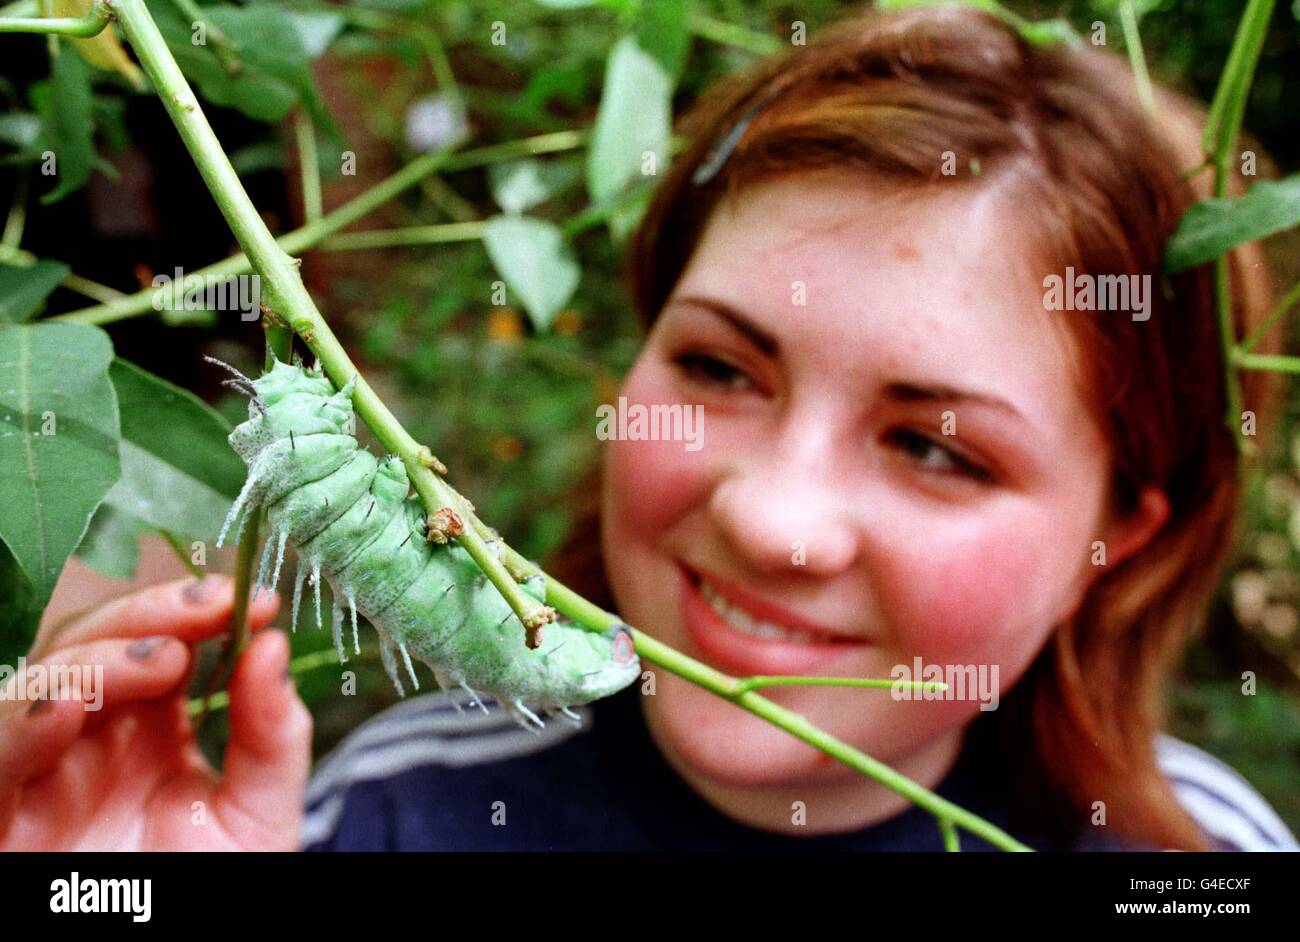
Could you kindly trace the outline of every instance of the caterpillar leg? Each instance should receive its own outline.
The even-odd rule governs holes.
[[[267,537],[259,563],[257,574],[252,591],[252,599],[256,599],[265,585],[270,571],[270,557],[276,538],[273,530]]]
[[[346,592],[346,597],[351,616],[351,624],[354,647],[354,653],[360,656],[357,613],[354,594],[349,588]]]
[[[340,663],[346,663],[347,659],[342,640],[343,612],[336,597],[332,603],[332,631],[333,639],[339,659]]]
[[[287,538],[288,534],[288,530],[280,530],[273,571],[269,586],[273,591],[278,585],[281,569],[284,558]]]
[[[380,650],[381,660],[385,670],[400,696],[405,698],[405,691],[400,679],[399,671],[395,655],[395,647],[385,634],[380,633]]]
[[[440,691],[446,694],[448,699],[459,715],[464,715],[464,710],[459,701],[451,692],[450,688],[454,685],[452,679],[441,668],[430,665],[435,677],[435,681]]]
[[[535,724],[538,730],[544,728],[545,724],[538,716],[525,705],[520,698],[516,698],[509,704],[517,714],[521,714],[527,723]]]
[[[409,653],[404,643],[399,642],[398,645],[399,650],[402,655],[405,665],[414,687],[418,691],[419,685]]]
[[[254,502],[250,499],[262,482],[262,474],[264,457],[259,457],[250,468],[247,476],[239,494],[229,510],[219,534],[216,545],[219,549],[222,545],[229,528],[242,509],[247,505],[250,511]]]
[[[466,682],[462,680],[458,684],[471,695],[478,707],[482,710],[485,715],[489,713],[486,706],[482,702],[478,695]]]
[[[291,610],[291,632],[296,632],[296,626],[298,618],[303,584],[307,574],[307,564],[300,556],[297,564]]]
[[[320,584],[321,580],[319,560],[313,560],[310,578],[310,583],[314,588],[315,601],[316,623],[318,631],[322,626],[321,619],[321,605]]]

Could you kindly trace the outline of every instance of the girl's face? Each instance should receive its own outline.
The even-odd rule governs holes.
[[[986,706],[1012,686],[1097,575],[1094,541],[1103,540],[1111,567],[1163,521],[1162,507],[1147,494],[1143,520],[1111,521],[1105,510],[1109,451],[1078,390],[1066,332],[1049,318],[1107,315],[1044,310],[1041,272],[1028,265],[1031,247],[989,188],[955,192],[919,207],[911,193],[894,202],[875,196],[859,177],[822,175],[765,182],[743,192],[734,210],[720,204],[621,391],[631,420],[639,407],[702,407],[702,435],[693,440],[615,440],[606,447],[602,549],[622,618],[672,647],[734,676],[786,674],[891,678],[917,664],[984,671]],[[655,694],[642,698],[647,720],[665,756],[702,794],[742,819],[777,830],[789,825],[789,799],[868,781],[765,721],[663,670],[656,670]],[[964,700],[906,701],[880,689],[774,687],[763,694],[852,745],[932,785],[945,773],[982,701],[974,684]],[[750,797],[782,795],[759,813]]]

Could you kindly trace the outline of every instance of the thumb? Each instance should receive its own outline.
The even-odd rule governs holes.
[[[289,641],[282,631],[272,629],[257,633],[238,661],[229,686],[230,739],[226,749],[222,782],[215,796],[220,815],[235,841],[249,849],[297,849],[306,784],[311,764],[312,719],[288,673]]]

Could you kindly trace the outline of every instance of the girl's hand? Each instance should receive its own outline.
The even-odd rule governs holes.
[[[28,670],[34,665],[102,665],[102,684],[95,689],[83,667],[81,699],[0,700],[0,850],[297,850],[303,795],[310,767],[311,717],[287,674],[288,640],[278,629],[255,634],[238,661],[230,683],[230,737],[220,778],[198,750],[185,704],[193,654],[188,645],[226,631],[233,603],[233,579],[216,575],[164,583],[121,597],[78,617],[39,640],[27,659]],[[250,627],[261,628],[275,616],[280,600],[264,593],[249,608]]]

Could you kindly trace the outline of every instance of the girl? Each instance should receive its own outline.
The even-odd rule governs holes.
[[[629,281],[648,339],[622,390],[628,406],[702,408],[699,442],[624,439],[608,444],[597,506],[550,571],[653,636],[727,673],[899,677],[921,664],[982,679],[963,699],[907,700],[879,691],[809,687],[773,688],[770,698],[1040,849],[1295,849],[1294,838],[1253,789],[1226,765],[1161,733],[1167,678],[1203,616],[1232,543],[1239,491],[1209,271],[1161,275],[1161,248],[1199,191],[1198,110],[1166,91],[1148,125],[1125,67],[1105,50],[1030,46],[993,17],[966,7],[857,17],[706,93],[682,123],[692,148],[669,169],[629,250]],[[232,744],[219,782],[196,754],[180,709],[190,641],[215,633],[229,612],[229,581],[213,578],[131,595],[42,638],[32,659],[101,658],[111,701],[94,719],[66,702],[1,715],[0,828],[5,845],[486,849],[776,848],[939,849],[941,836],[930,815],[753,715],[664,671],[584,710],[581,731],[551,721],[541,738],[437,696],[409,699],[365,724],[319,767],[303,798],[311,720],[282,674],[288,653],[280,632],[262,632],[250,646],[231,685]],[[1270,302],[1256,245],[1234,253],[1234,306],[1241,336]],[[1273,393],[1262,374],[1244,375],[1244,407],[1266,419]],[[192,822],[194,800],[212,807],[202,826]],[[266,600],[253,608],[256,625],[275,616]],[[963,833],[964,849],[991,846]]]

